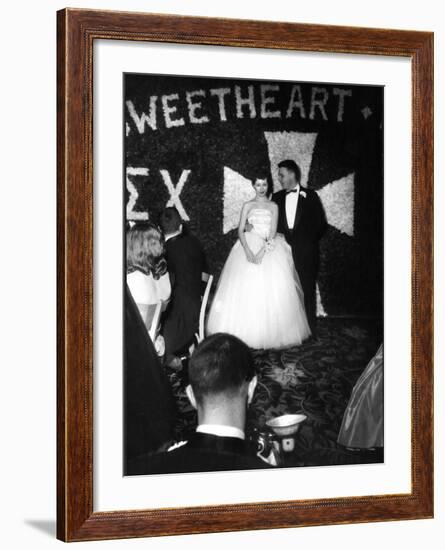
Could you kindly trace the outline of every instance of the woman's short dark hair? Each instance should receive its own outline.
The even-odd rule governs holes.
[[[147,274],[151,273],[155,279],[160,279],[158,278],[167,272],[167,266],[165,256],[164,239],[161,231],[156,225],[146,222],[137,222],[127,230],[126,248],[127,266],[127,272],[131,272],[138,269]]]
[[[252,186],[254,187],[257,181],[258,180],[262,180],[266,181],[267,185],[267,195],[269,196],[273,191],[273,184],[272,186],[270,174],[265,172],[259,171],[252,180]]]
[[[203,397],[222,393],[237,393],[243,384],[253,378],[255,374],[254,360],[250,350],[244,342],[235,336],[225,333],[217,333],[208,337],[200,343],[192,355],[189,365],[189,380],[197,400],[202,403]]]
[[[296,178],[297,182],[301,182],[301,172],[300,168],[297,163],[293,160],[289,159],[287,159],[278,163],[278,167],[281,168],[285,168],[290,171],[294,173]]]

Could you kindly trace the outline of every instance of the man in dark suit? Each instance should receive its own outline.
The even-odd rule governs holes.
[[[270,464],[255,454],[246,442],[244,433],[247,406],[251,402],[257,381],[253,358],[247,345],[234,336],[223,333],[217,333],[202,341],[193,354],[189,366],[189,384],[186,389],[189,400],[197,410],[198,424],[196,431],[189,440],[175,444],[167,452],[141,455],[129,465],[128,474],[133,475],[153,473],[170,473],[269,468]]]
[[[201,279],[205,264],[203,248],[197,238],[185,231],[178,211],[173,207],[168,207],[162,213],[160,223],[165,235],[166,242],[165,246],[167,263],[172,283],[171,300],[165,313],[163,328],[166,350],[166,363],[178,366],[178,356],[187,351],[192,342],[199,327],[199,317],[201,301]]]
[[[299,166],[292,160],[283,160],[278,165],[279,170],[278,176],[283,189],[273,194],[272,199],[279,207],[277,231],[283,234],[291,247],[295,266],[303,288],[306,313],[313,337],[316,337],[316,281],[319,263],[319,241],[326,229],[327,225],[324,209],[316,192],[310,189],[301,187],[301,172]]]

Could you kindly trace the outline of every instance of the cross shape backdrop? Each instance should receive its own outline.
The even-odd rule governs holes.
[[[302,185],[316,190],[324,207],[329,227],[320,244],[320,269],[317,288],[317,310],[319,315],[352,316],[381,315],[383,306],[383,87],[282,81],[276,82],[159,75],[125,74],[124,120],[126,211],[126,220],[157,220],[163,207],[174,205],[189,228],[201,241],[206,252],[209,269],[217,278],[234,241],[242,203],[253,196],[252,180],[268,175],[273,192],[279,189],[277,162],[287,158],[295,160],[302,170]]]

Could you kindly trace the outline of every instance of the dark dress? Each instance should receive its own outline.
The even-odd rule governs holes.
[[[383,357],[383,346],[382,344],[355,384],[347,407],[344,414],[338,437],[338,443],[347,447],[364,448],[383,447],[384,388]]]
[[[165,245],[167,262],[172,284],[172,290],[171,299],[164,316],[162,332],[165,340],[166,352],[166,357],[178,354],[186,350],[190,346],[199,327],[199,318],[201,302],[201,281],[202,273],[205,268],[204,252],[199,240],[191,234],[184,233],[168,240]]]
[[[127,284],[125,289],[124,368],[124,472],[126,473],[129,460],[142,453],[156,450],[173,439],[173,432],[175,416],[175,404],[169,381],[163,369]]]
[[[129,475],[165,473],[173,473],[196,472],[266,468],[273,467],[252,453],[245,440],[234,437],[223,437],[211,434],[195,432],[186,443],[169,451],[153,455],[145,454],[131,461],[129,465]]]
[[[286,191],[282,190],[273,194],[272,199],[279,206],[277,232],[282,233],[291,247],[295,266],[299,276],[303,290],[306,314],[312,334],[315,335],[316,327],[316,281],[319,263],[319,241],[327,227],[326,216],[320,200],[316,192],[310,189],[301,187],[293,229],[288,228],[285,203],[286,199]],[[306,196],[301,195],[302,190]]]

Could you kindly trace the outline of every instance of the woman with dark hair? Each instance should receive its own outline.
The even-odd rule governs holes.
[[[127,230],[127,283],[136,304],[146,327],[150,329],[154,309],[153,305],[162,302],[164,311],[170,298],[171,286],[165,255],[164,239],[159,228],[153,224],[138,222]]]
[[[238,231],[239,238],[235,243],[227,259],[220,276],[216,292],[210,310],[207,323],[207,334],[224,332],[237,336],[252,348],[258,349],[281,348],[298,345],[311,334],[306,316],[304,304],[304,296],[299,278],[293,262],[291,249],[281,234],[277,234],[278,206],[268,196],[268,183],[266,179],[257,178],[254,183],[255,197],[243,204]],[[245,232],[247,222],[251,229]]]

